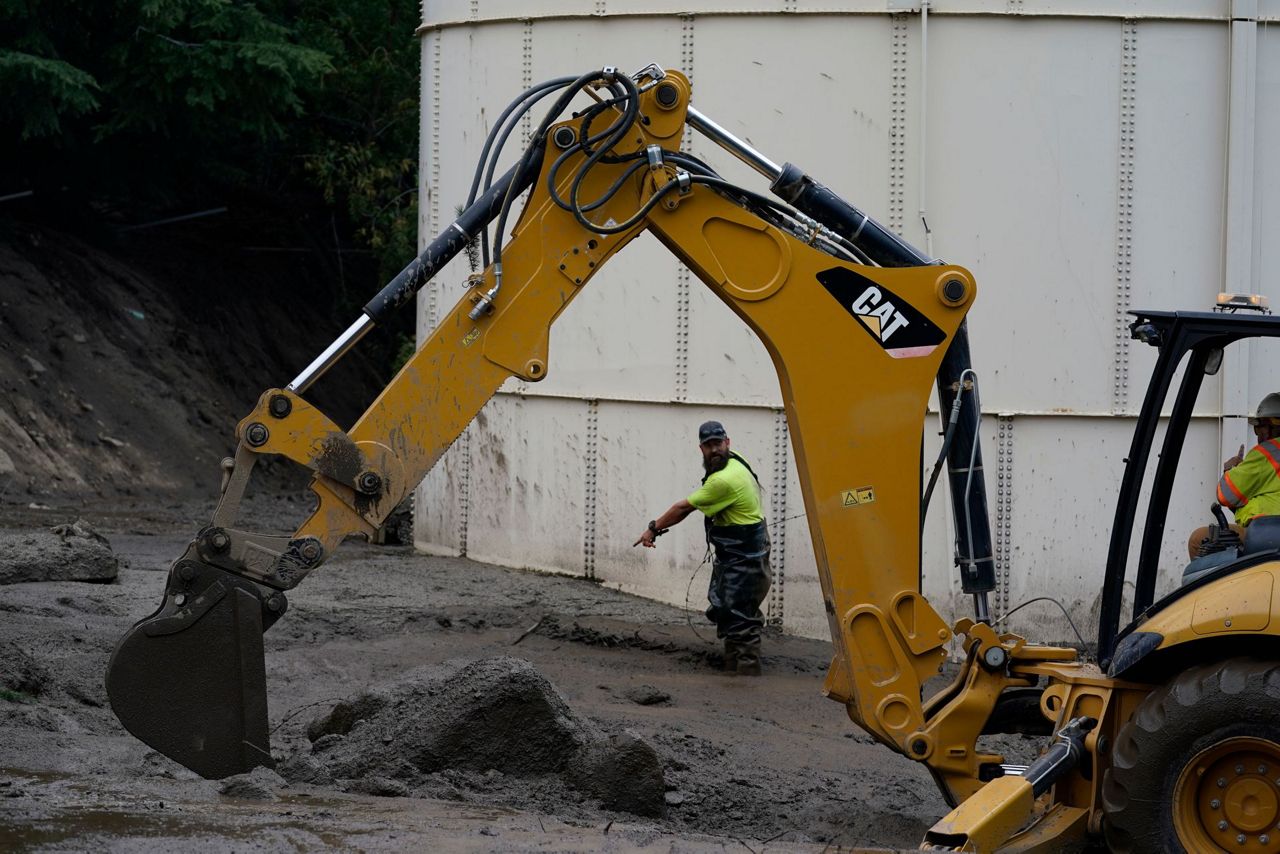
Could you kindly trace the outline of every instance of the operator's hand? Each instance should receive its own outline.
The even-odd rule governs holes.
[[[1239,449],[1237,454],[1224,462],[1223,467],[1224,472],[1227,471],[1242,463],[1245,450],[1244,444],[1242,444]]]
[[[642,545],[648,548],[656,548],[655,535],[651,529],[646,528],[637,541],[632,546]]]

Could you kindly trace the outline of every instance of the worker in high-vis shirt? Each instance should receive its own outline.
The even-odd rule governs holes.
[[[1217,485],[1216,500],[1224,506],[1233,510],[1238,534],[1243,535],[1243,531],[1255,517],[1280,515],[1280,393],[1271,393],[1262,399],[1254,416],[1248,420],[1259,443],[1246,453],[1243,444],[1237,454],[1223,463],[1224,472]],[[1196,557],[1201,543],[1208,535],[1208,527],[1203,527],[1194,531],[1188,543],[1190,557]]]
[[[721,422],[709,420],[699,427],[699,443],[705,474],[699,489],[677,502],[647,526],[634,544],[654,548],[656,538],[698,509],[704,514],[708,541],[715,553],[708,593],[707,618],[717,625],[717,636],[724,641],[724,669],[742,675],[758,676],[761,672],[760,653],[763,616],[760,608],[772,583],[769,562],[770,543],[761,504],[760,483],[746,460],[731,450],[731,443]]]

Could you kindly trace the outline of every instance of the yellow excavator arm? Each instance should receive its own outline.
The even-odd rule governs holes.
[[[507,378],[538,382],[555,369],[548,350],[550,326],[600,269],[640,232],[648,230],[758,335],[777,371],[835,652],[824,688],[857,723],[889,747],[928,765],[954,805],[978,791],[1002,758],[978,751],[976,741],[1006,688],[1034,685],[1038,676],[1009,667],[1010,656],[1066,667],[1074,652],[1047,648],[1028,653],[1020,638],[997,635],[984,620],[961,622],[966,660],[955,684],[926,703],[921,689],[945,661],[954,632],[921,594],[921,447],[927,401],[978,291],[968,271],[948,264],[905,264],[897,239],[791,166],[764,165],[784,194],[805,202],[817,217],[730,184],[677,147],[689,123],[759,168],[764,159],[691,108],[689,82],[681,73],[650,67],[632,79],[609,68],[572,79],[520,161],[476,198],[464,214],[368,306],[344,336],[289,386],[266,391],[237,428],[238,450],[213,519],[173,565],[159,611],[134,626],[115,649],[106,680],[113,708],[127,728],[146,743],[208,777],[218,777],[270,763],[261,634],[286,610],[285,595],[353,534],[369,536],[430,470]],[[529,197],[506,243],[495,243],[493,260],[359,420],[345,430],[305,400],[305,389],[382,317],[409,302],[420,287],[496,218],[500,242],[513,201],[527,189]],[[312,470],[317,509],[290,537],[269,536],[236,529],[236,510],[256,458],[280,454]],[[1007,837],[1028,816],[1033,795],[1015,783],[1003,824],[985,831]],[[597,105],[558,121],[570,98],[584,92]],[[971,549],[961,572],[990,573]],[[954,401],[966,391],[964,376],[947,386]],[[945,839],[964,839],[966,831],[947,824]],[[953,485],[973,478],[952,470]]]

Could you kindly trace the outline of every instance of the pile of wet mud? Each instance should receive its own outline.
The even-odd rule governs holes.
[[[0,535],[0,584],[54,581],[110,582],[117,578],[120,563],[107,540],[81,519],[71,523],[58,525],[48,530]]]
[[[295,752],[277,766],[289,782],[334,786],[366,794],[468,800],[468,790],[482,790],[492,799],[520,806],[594,800],[604,809],[654,817],[664,815],[666,790],[661,761],[648,743],[630,731],[607,734],[571,708],[561,693],[527,661],[506,656],[416,669],[396,681],[338,702],[306,725],[307,748]]]

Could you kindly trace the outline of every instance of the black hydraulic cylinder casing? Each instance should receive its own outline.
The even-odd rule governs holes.
[[[480,231],[498,216],[509,189],[513,199],[533,184],[540,171],[542,159],[541,150],[528,158],[523,173],[516,175],[519,163],[501,176],[494,184],[433,240],[417,258],[408,265],[365,306],[363,312],[376,322],[381,321],[412,299],[421,288],[464,248]]]
[[[920,266],[932,263],[924,254],[844,200],[828,188],[814,180],[794,164],[786,163],[771,186],[772,192],[799,210],[853,243],[878,265],[888,267]]]
[[[956,536],[956,558],[959,565],[963,592],[970,595],[995,590],[995,569],[986,496],[982,455],[978,437],[979,403],[976,392],[972,390],[964,394],[953,439],[948,452],[948,472]],[[965,320],[958,329],[940,366],[937,381],[940,410],[945,421],[961,388],[961,377],[971,366],[967,324]],[[966,502],[966,486],[972,461],[973,477]]]
[[[1033,796],[1037,798],[1049,790],[1056,782],[1077,765],[1086,754],[1084,741],[1089,732],[1096,728],[1097,720],[1086,717],[1072,719],[1059,733],[1057,740],[1039,757],[1026,768],[1022,775],[1023,779],[1031,785]]]

